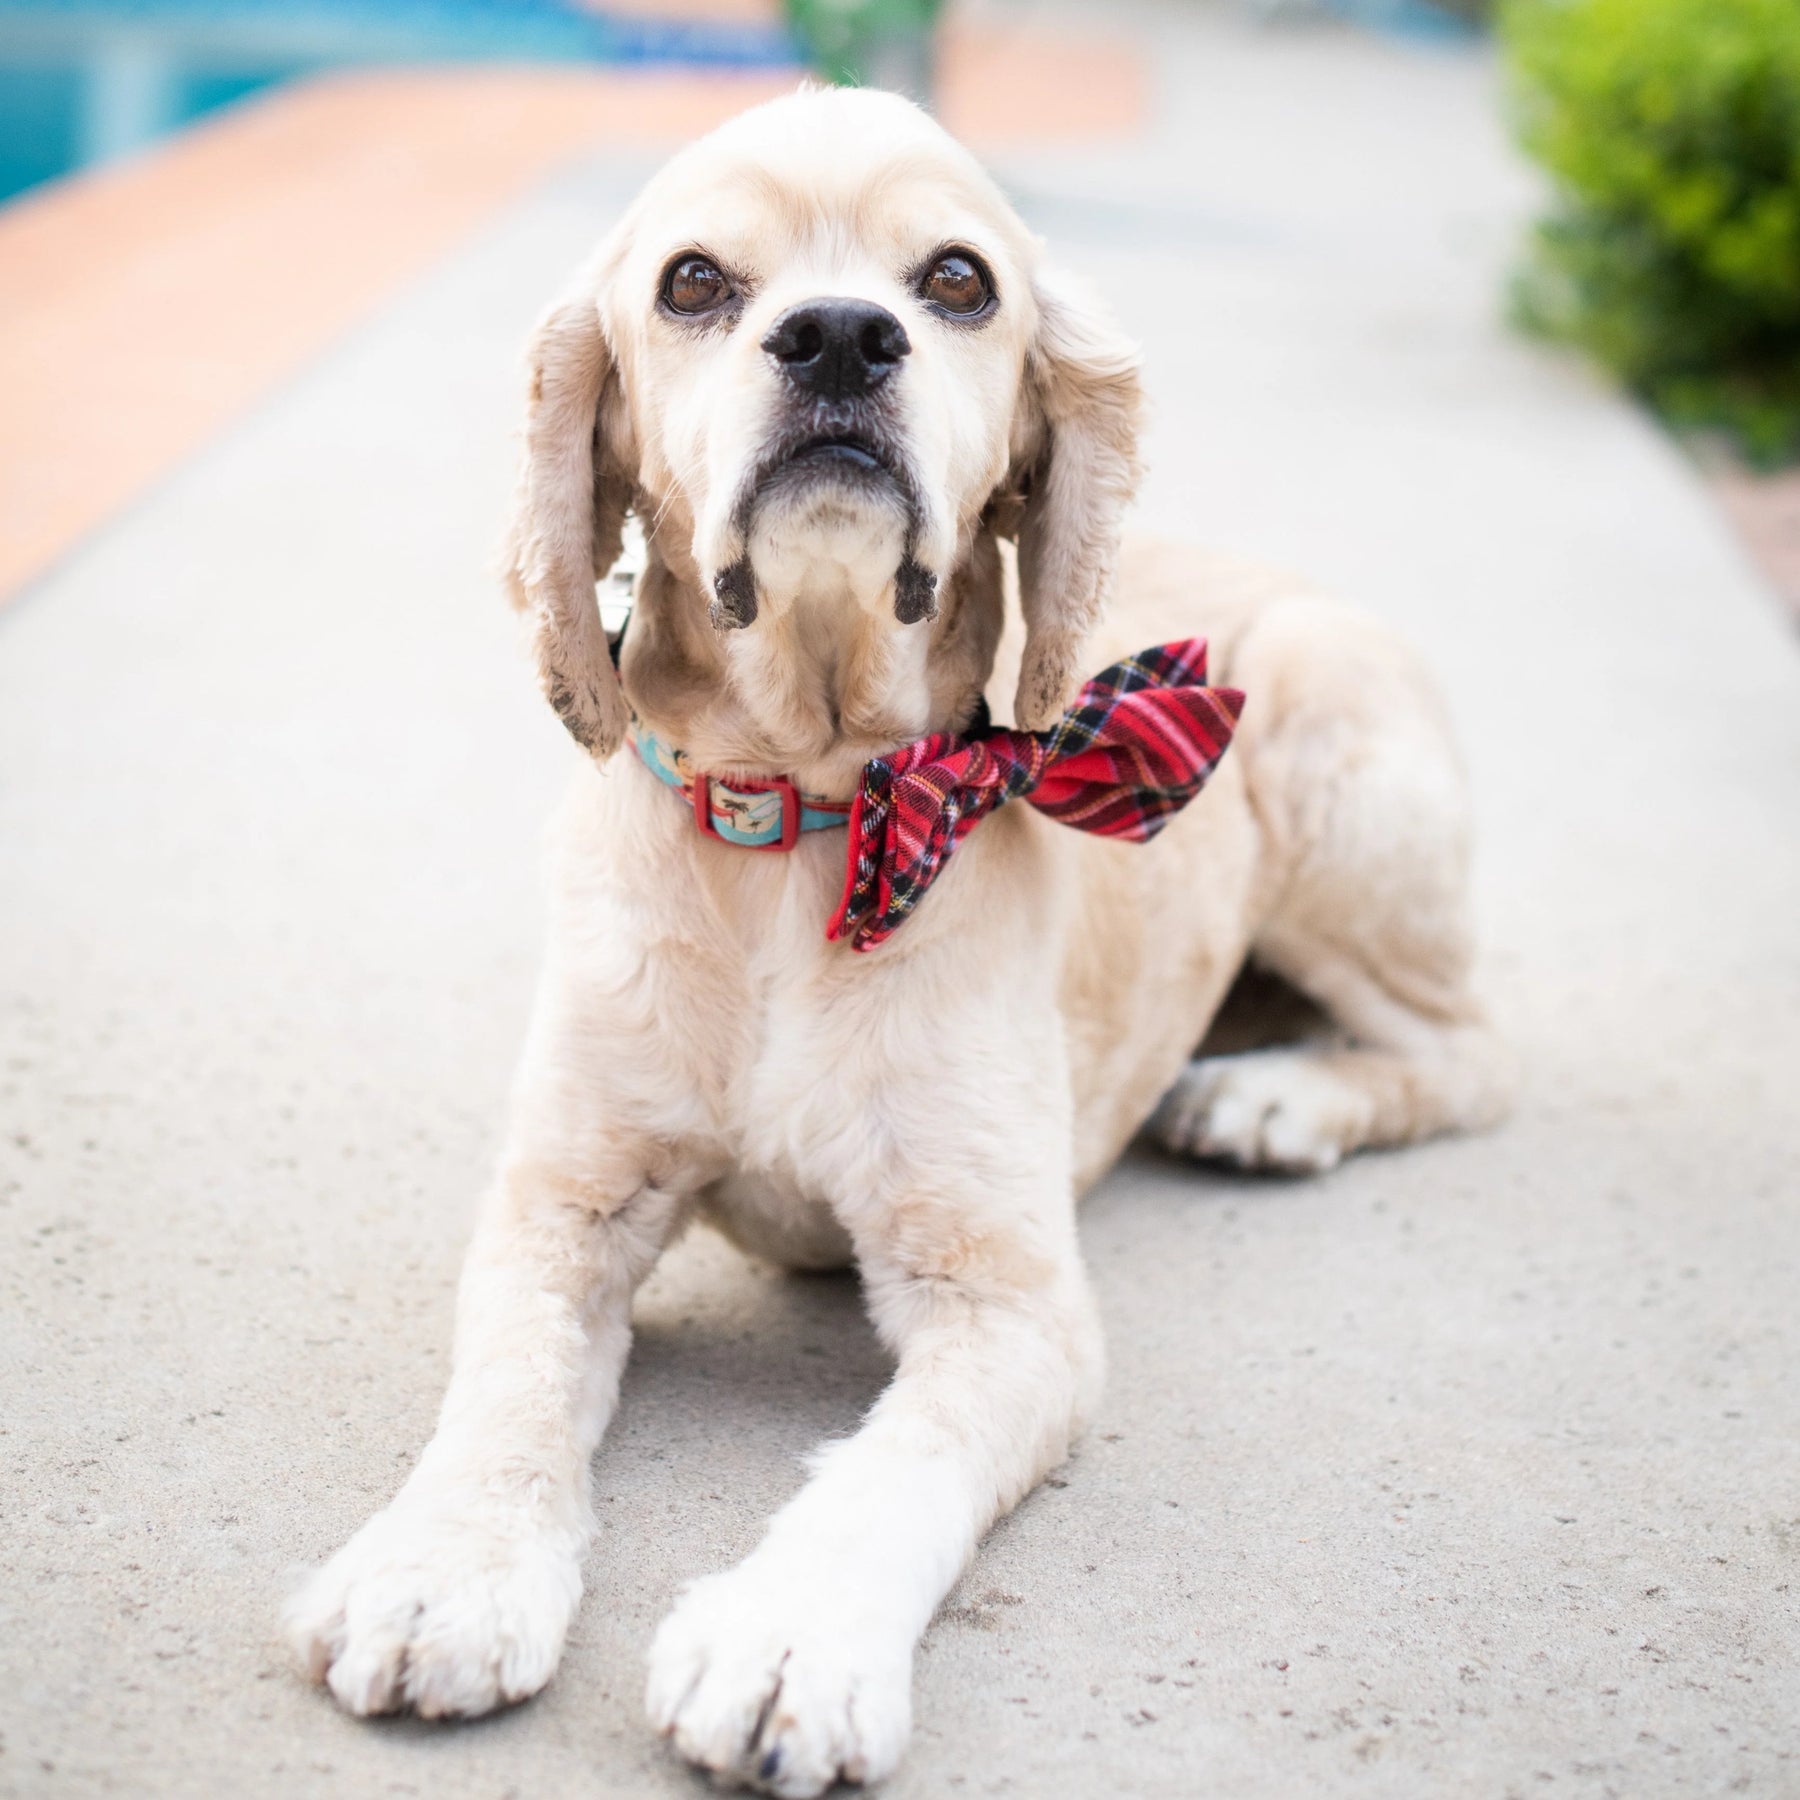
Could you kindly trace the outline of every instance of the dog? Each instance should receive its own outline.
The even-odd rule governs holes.
[[[639,197],[532,339],[522,469],[506,563],[548,700],[587,755],[554,830],[550,940],[498,1179],[478,1222],[459,1289],[453,1373],[434,1437],[396,1498],[294,1594],[285,1621],[305,1668],[352,1714],[480,1715],[550,1681],[579,1598],[591,1531],[589,1473],[627,1361],[632,1293],[673,1237],[698,1216],[753,1254],[796,1268],[855,1264],[896,1373],[854,1437],[829,1445],[749,1558],[684,1590],[649,1651],[648,1715],[684,1757],[725,1780],[792,1797],[889,1774],[909,1738],[913,1650],[985,1531],[1062,1459],[1100,1394],[1103,1342],[1076,1238],[1076,1200],[1145,1125],[1173,1152],[1269,1170],[1324,1171],[1350,1152],[1493,1123],[1508,1105],[1508,1058],[1471,992],[1465,786],[1440,699],[1414,657],[1381,626],[1287,578],[1171,546],[1121,544],[1138,470],[1140,379],[1134,347],[1061,276],[976,161],[910,102],[869,91],[804,90],[745,113],[675,157]],[[1069,830],[1026,803],[994,810],[890,939],[868,953],[824,931],[846,883],[842,819],[753,848],[731,836],[789,805],[717,813],[695,780],[853,805],[867,764],[931,734],[974,730],[982,707],[1044,731],[1107,654],[1199,634],[1248,707],[1208,790],[1146,845]],[[1278,974],[1330,1017],[1324,1038],[1197,1059],[1221,1002],[1248,963]],[[617,673],[595,597],[635,513],[646,551]]]

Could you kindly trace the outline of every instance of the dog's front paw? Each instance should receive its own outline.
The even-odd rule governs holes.
[[[796,1800],[819,1794],[838,1780],[877,1781],[895,1769],[911,1731],[911,1640],[906,1631],[860,1616],[820,1583],[788,1567],[754,1558],[737,1568],[702,1580],[689,1588],[658,1632],[651,1651],[647,1704],[652,1723],[685,1757],[723,1779]]]
[[[403,1499],[376,1517],[292,1596],[283,1613],[287,1634],[311,1680],[325,1683],[343,1708],[359,1716],[410,1709],[425,1717],[472,1716],[526,1698],[544,1686],[554,1671],[581,1589],[578,1547],[568,1532],[546,1532],[541,1520],[483,1509],[478,1498],[463,1512]]]
[[[1196,1157],[1226,1159],[1244,1168],[1322,1174],[1366,1141],[1371,1120],[1369,1097],[1324,1066],[1316,1054],[1303,1050],[1275,1050],[1203,1059],[1190,1063],[1158,1108],[1151,1127],[1167,1149]]]

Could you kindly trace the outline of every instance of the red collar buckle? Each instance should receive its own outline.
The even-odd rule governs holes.
[[[800,836],[803,800],[791,781],[781,777],[765,780],[747,778],[726,782],[706,773],[698,773],[693,779],[692,790],[695,819],[700,833],[736,847],[787,852],[793,849]],[[779,838],[757,843],[748,843],[725,837],[719,832],[713,813],[712,793],[715,782],[735,794],[773,793],[779,796],[781,828]]]

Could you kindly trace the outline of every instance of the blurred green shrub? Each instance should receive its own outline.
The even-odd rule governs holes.
[[[1515,295],[1523,324],[1586,349],[1678,425],[1723,427],[1753,460],[1766,465],[1800,455],[1800,0],[1503,0],[1499,16],[1522,143],[1550,172],[1561,195],[1558,210],[1539,226]]]
[[[943,0],[786,0],[787,19],[801,40],[816,71],[839,85],[869,85],[892,89],[923,101],[931,98],[932,34]]]

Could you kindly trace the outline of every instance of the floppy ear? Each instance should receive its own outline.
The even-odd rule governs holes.
[[[1110,596],[1123,514],[1136,488],[1141,397],[1137,351],[1096,306],[1067,295],[1054,280],[1040,280],[1038,333],[1027,358],[1025,377],[1035,414],[1026,467],[1029,485],[1018,533],[1019,582],[1026,637],[1014,710],[1017,725],[1041,730],[1052,723],[1071,699],[1080,673],[1084,643]]]
[[[541,690],[572,735],[598,761],[609,756],[624,735],[628,712],[614,671],[596,600],[596,583],[616,561],[633,485],[615,454],[622,404],[613,361],[594,300],[589,296],[556,306],[540,324],[528,347],[529,385],[523,452],[505,554],[506,581],[513,605],[531,616]]]

